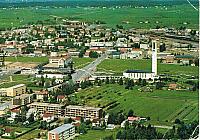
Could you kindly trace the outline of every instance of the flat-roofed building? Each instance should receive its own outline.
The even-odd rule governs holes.
[[[8,96],[13,97],[19,95],[27,93],[26,92],[26,88],[25,84],[18,84],[20,85],[16,85],[8,88],[4,88],[0,89],[0,95],[4,96]]]
[[[55,117],[63,117],[64,115],[64,105],[60,104],[43,103],[39,102],[33,102],[35,103],[31,103],[30,106],[29,104],[30,108],[36,108],[38,113],[42,114],[41,115],[45,113],[50,113],[54,114]]]
[[[70,124],[65,124],[61,125],[61,126],[54,129],[48,132],[48,140],[66,140],[72,138],[75,134],[75,126],[74,126]]]
[[[78,106],[68,105],[70,106],[66,106],[65,115],[65,117],[72,117],[70,118],[83,117],[85,119],[89,119],[91,120],[96,119],[100,119],[102,116],[102,109],[100,108],[88,107],[82,106]]]
[[[12,104],[15,105],[26,105],[33,102],[33,95],[31,94],[22,94],[22,95],[14,97],[12,100]]]

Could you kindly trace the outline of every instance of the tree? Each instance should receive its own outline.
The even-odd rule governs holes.
[[[128,117],[134,116],[133,115],[134,113],[132,109],[130,109],[128,113]]]
[[[106,79],[105,83],[108,84],[109,84],[109,77],[106,77]]]
[[[41,85],[44,86],[45,80],[43,76],[41,76]]]
[[[31,113],[29,118],[28,119],[29,123],[35,122],[34,121],[34,115],[35,114]]]
[[[121,77],[119,80],[119,85],[123,85],[123,79]]]
[[[92,58],[98,58],[98,56],[99,56],[97,52],[93,51],[90,51],[89,53],[89,57]]]
[[[166,51],[166,47],[164,42],[161,46],[160,44],[160,52],[162,52]]]
[[[142,86],[146,86],[147,83],[145,78],[144,80],[143,78],[142,82]]]

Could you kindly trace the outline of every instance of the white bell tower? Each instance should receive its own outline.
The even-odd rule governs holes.
[[[159,43],[159,41],[157,40],[152,40],[152,71],[155,75],[156,77],[157,73],[157,50]]]

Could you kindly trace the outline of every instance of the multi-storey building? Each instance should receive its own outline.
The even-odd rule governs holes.
[[[75,126],[74,126],[70,124],[63,124],[63,125],[52,130],[48,132],[48,140],[66,140],[72,138],[75,134]]]
[[[55,104],[45,103],[35,102],[29,105],[31,109],[32,108],[36,108],[38,113],[42,114],[41,115],[45,113],[51,113],[55,115],[55,117],[63,117],[64,115],[64,105],[60,104]]]
[[[102,117],[102,109],[100,108],[87,107],[81,106],[74,106],[70,105],[66,107],[65,113],[65,117],[72,117],[70,118],[83,117],[85,119],[89,119],[93,120],[94,119],[98,119]]]
[[[26,88],[25,84],[18,84],[20,85],[16,85],[8,88],[4,88],[0,89],[0,95],[3,96],[9,96],[13,97],[19,95],[27,93],[26,92]]]
[[[22,94],[22,95],[14,97],[12,100],[12,104],[15,105],[26,105],[33,102],[33,95],[29,94]]]

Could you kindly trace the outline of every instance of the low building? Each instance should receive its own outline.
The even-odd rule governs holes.
[[[176,63],[178,63],[184,65],[191,65],[194,59],[194,57],[190,55],[176,55],[175,57]]]
[[[46,90],[40,90],[42,91],[37,91],[34,93],[36,96],[37,101],[38,100],[42,100],[42,101],[46,99],[48,100],[49,94],[50,93]]]
[[[50,122],[54,120],[54,114],[50,113],[44,113],[43,116],[43,121]]]
[[[59,68],[63,68],[67,67],[68,63],[71,62],[71,58],[68,54],[67,56],[51,56],[49,59],[49,64],[55,65],[55,67]]]
[[[63,95],[58,95],[57,98],[57,102],[61,102],[65,101],[65,96]]]
[[[26,92],[26,88],[25,84],[18,84],[20,85],[16,85],[8,88],[4,88],[0,89],[0,95],[4,96],[4,95],[12,97],[23,94],[27,93]]]
[[[149,79],[153,80],[155,77],[155,73],[147,71],[139,70],[128,70],[124,72],[123,75],[125,78],[128,78],[136,80],[142,79],[151,80]]]
[[[72,118],[81,117],[85,119],[89,119],[91,120],[96,119],[100,119],[102,116],[102,109],[100,108],[88,107],[82,106],[78,106],[68,105],[70,106],[66,106],[65,115],[65,117]]]
[[[30,108],[36,108],[38,113],[42,114],[41,115],[47,112],[50,113],[54,114],[55,117],[63,117],[64,115],[64,105],[60,104],[43,103],[37,102],[33,102],[35,103],[31,103],[30,106],[29,104]]]
[[[72,138],[75,134],[75,126],[74,126],[70,124],[63,124],[63,125],[52,130],[48,132],[48,140],[66,140]]]

